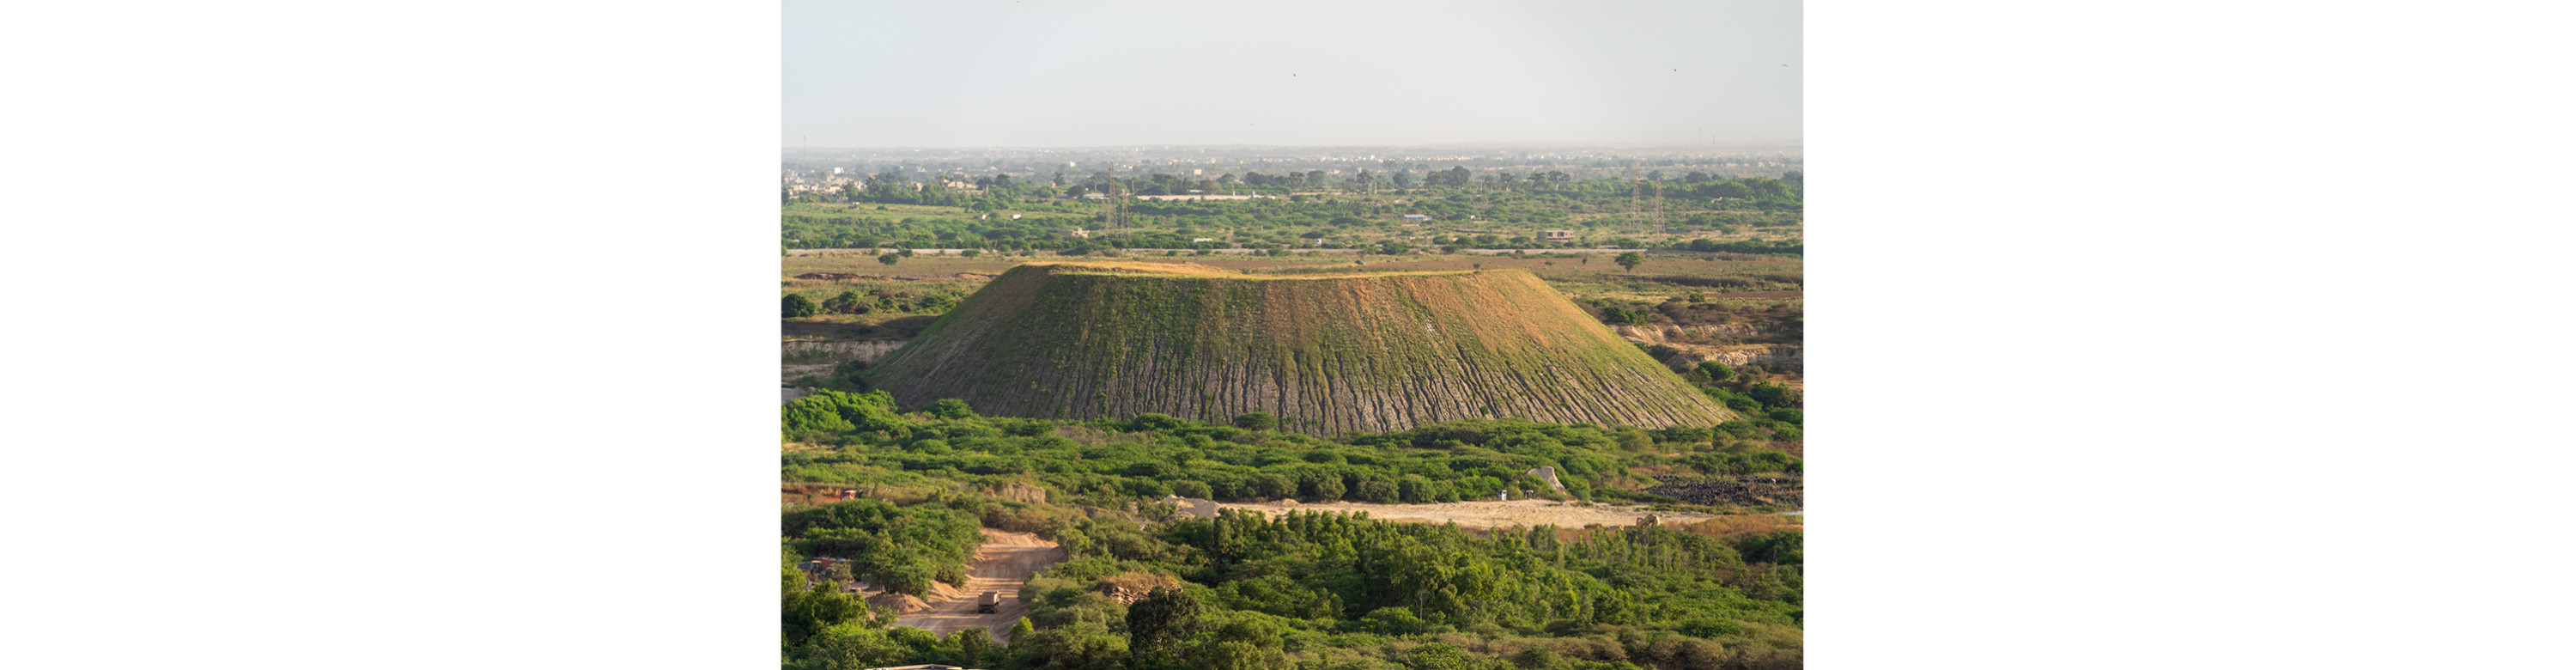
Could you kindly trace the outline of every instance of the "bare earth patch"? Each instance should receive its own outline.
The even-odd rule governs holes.
[[[965,589],[936,588],[926,610],[899,615],[897,625],[922,629],[942,637],[959,630],[980,626],[997,642],[1007,643],[1010,629],[1027,611],[1027,605],[1018,598],[1020,590],[1035,572],[1068,559],[1057,543],[1040,539],[1036,535],[985,528],[981,530],[986,539],[968,569],[969,581]],[[978,597],[987,590],[1001,593],[1001,603],[994,614],[978,614]]]

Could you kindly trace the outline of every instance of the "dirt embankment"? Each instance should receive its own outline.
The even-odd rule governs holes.
[[[1055,542],[1040,539],[1035,534],[981,529],[986,539],[968,569],[969,581],[964,589],[936,589],[924,610],[899,615],[897,625],[922,629],[940,636],[968,628],[981,627],[997,642],[1007,643],[1010,629],[1029,609],[1017,596],[1034,572],[1067,560],[1068,556]],[[979,596],[987,591],[1000,592],[1001,604],[994,614],[977,613]]]
[[[808,272],[793,276],[793,280],[837,282],[872,281],[927,281],[950,280],[989,280],[998,275],[974,273],[960,273],[937,275],[913,275],[891,276],[868,275],[852,273]]]
[[[1708,514],[1684,512],[1650,512],[1641,507],[1597,504],[1588,507],[1541,499],[1506,501],[1468,501],[1424,504],[1324,503],[1218,503],[1221,508],[1247,510],[1274,517],[1298,510],[1344,513],[1367,512],[1372,519],[1400,522],[1443,523],[1456,522],[1460,527],[1481,528],[1501,528],[1547,524],[1565,528],[1579,528],[1587,525],[1620,526],[1634,525],[1647,516],[1655,516],[1662,522],[1692,521],[1715,518]]]
[[[1693,504],[1715,506],[1738,505],[1768,505],[1788,509],[1803,509],[1803,477],[1782,475],[1749,475],[1732,478],[1693,480],[1667,477],[1661,485],[1646,489],[1647,493],[1668,497]]]

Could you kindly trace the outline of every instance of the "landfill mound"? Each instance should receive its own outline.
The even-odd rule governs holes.
[[[910,408],[953,397],[988,415],[1073,419],[1126,418],[1152,412],[1219,424],[1256,410],[1276,415],[1281,429],[1323,435],[1402,430],[1433,422],[1479,418],[1517,418],[1541,422],[1652,427],[1717,424],[1734,416],[1529,273],[1517,270],[1264,276],[1184,264],[1093,262],[1021,265],[1003,274],[872,368],[870,381]]]

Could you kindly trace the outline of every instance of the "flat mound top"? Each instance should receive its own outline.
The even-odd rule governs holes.
[[[1434,271],[1412,271],[1281,273],[1250,273],[1194,264],[1121,261],[1052,261],[1027,263],[1020,266],[1052,274],[1121,275],[1152,275],[1266,281],[1341,279],[1406,276],[1455,276],[1475,274],[1482,271],[1468,270]],[[1519,270],[1497,270],[1493,272],[1527,273]]]

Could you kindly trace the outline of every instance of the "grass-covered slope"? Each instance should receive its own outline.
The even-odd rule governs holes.
[[[1118,418],[1151,412],[1215,422],[1257,410],[1276,414],[1285,429],[1321,434],[1399,430],[1437,421],[1484,417],[1651,427],[1716,424],[1732,416],[1527,272],[1508,271],[1259,276],[1175,263],[1023,264],[994,281],[874,368],[872,382],[908,407],[956,397],[987,414],[1054,418]]]

